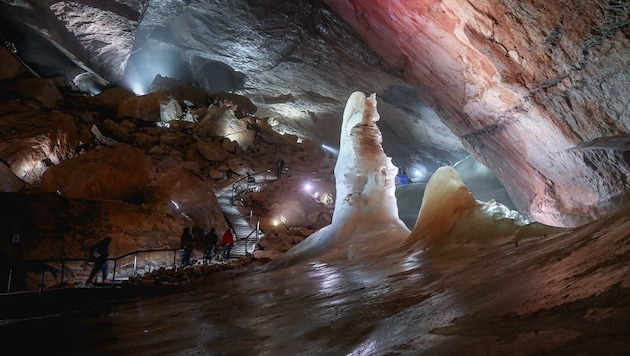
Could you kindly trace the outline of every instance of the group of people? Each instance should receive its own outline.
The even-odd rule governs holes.
[[[185,227],[181,237],[181,260],[182,266],[189,266],[193,248],[200,248],[199,243],[201,243],[201,248],[204,252],[203,259],[209,264],[214,258],[217,247],[222,247],[222,257],[226,262],[230,257],[230,253],[236,241],[235,235],[232,228],[228,227],[222,237],[220,245],[218,239],[218,235],[214,227],[207,233],[203,236],[203,231],[196,227],[191,230],[189,227]]]
[[[226,262],[230,257],[230,253],[236,241],[235,234],[230,226],[223,235],[219,245],[218,236],[214,227],[207,234],[203,235],[203,231],[196,227],[191,230],[189,227],[185,227],[181,237],[181,260],[182,266],[186,266],[190,265],[190,260],[193,248],[200,248],[196,243],[201,242],[204,253],[204,259],[208,264],[213,260],[217,247],[222,247],[222,257]],[[93,266],[86,282],[86,286],[93,287],[97,274],[102,272],[102,282],[107,284],[112,282],[108,278],[108,268],[109,246],[111,242],[111,237],[105,237],[94,245],[90,247],[88,263]]]

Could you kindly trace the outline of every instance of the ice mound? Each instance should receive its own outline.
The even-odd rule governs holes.
[[[418,249],[430,248],[435,249],[453,249],[460,248],[464,245],[469,245],[475,248],[481,245],[517,243],[521,239],[535,235],[556,232],[556,228],[536,223],[532,224],[516,211],[509,209],[500,203],[494,200],[483,202],[476,200],[454,168],[449,166],[445,166],[438,169],[432,176],[427,184],[416,224],[408,238],[408,242],[416,245]]]

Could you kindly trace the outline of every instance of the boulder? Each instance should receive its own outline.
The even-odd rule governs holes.
[[[115,112],[117,119],[121,120],[128,119],[137,119],[149,122],[159,122],[161,119],[160,103],[168,101],[168,96],[163,92],[159,91],[145,95],[128,97],[118,101]]]
[[[0,130],[3,134],[0,143],[0,159],[8,165],[16,176],[31,185],[38,186],[41,178],[49,165],[53,165],[66,158],[73,156],[79,144],[78,137],[78,131],[72,116],[59,112],[47,113],[16,102],[6,102],[0,105]]]
[[[232,93],[218,92],[220,93],[215,93],[209,98],[215,106],[229,106],[233,107],[235,115],[239,120],[247,116],[254,115],[258,109],[256,105],[248,98],[244,96]]]
[[[208,94],[201,88],[189,85],[177,80],[171,78],[163,77],[158,74],[155,78],[151,85],[150,92],[159,91],[163,91],[168,95],[177,99],[182,107],[191,106],[208,106]]]
[[[208,142],[202,141],[196,143],[195,147],[203,157],[209,161],[213,162],[217,162],[222,161],[229,157],[228,152],[224,151],[221,145],[216,144],[213,142]]]
[[[212,186],[203,180],[196,174],[185,168],[183,164],[175,165],[158,172],[148,188],[146,199],[146,204],[154,210],[167,214],[181,214],[189,219],[206,231],[213,227],[217,227],[221,230],[227,227],[223,213]]]
[[[57,165],[49,168],[43,176],[41,181],[40,190],[47,192],[55,192],[66,197],[77,198],[103,199],[118,200],[134,203],[143,202],[145,191],[155,172],[155,168],[150,158],[138,149],[122,143],[108,147],[102,146],[94,150],[64,161]]]
[[[169,97],[168,99],[160,103],[160,120],[163,122],[169,122],[173,120],[177,120],[178,118],[182,117],[183,113],[182,109],[177,99],[173,97]]]
[[[4,89],[10,97],[20,98],[21,101],[30,106],[48,109],[58,109],[63,98],[56,85],[54,79],[34,78],[29,78],[17,81],[4,87]]]
[[[6,164],[0,163],[0,192],[19,192],[25,189],[26,186],[25,182],[18,178],[11,170]]]
[[[131,143],[136,138],[131,135],[120,125],[111,120],[107,119],[101,123],[97,125],[99,128],[101,133],[106,136],[111,138],[119,142],[127,143]]]
[[[102,112],[111,114],[115,113],[119,101],[123,100],[128,98],[135,97],[135,94],[131,91],[127,89],[119,87],[107,89],[97,95],[92,97],[86,97],[85,100],[88,104],[96,110]]]

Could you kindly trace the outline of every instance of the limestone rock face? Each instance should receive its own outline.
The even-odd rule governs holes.
[[[90,62],[91,66],[101,73],[105,73],[108,80],[114,80],[122,76],[126,59],[133,46],[133,37],[129,35],[136,30],[140,16],[145,7],[146,1],[113,1],[95,6],[86,4],[67,2],[56,2],[49,7],[64,25],[77,39],[83,43],[91,58]],[[109,13],[108,20],[98,24],[101,30],[95,31],[93,19],[101,17],[103,12]],[[113,57],[111,53],[117,53]]]
[[[117,144],[110,147],[102,146],[95,150],[87,152],[82,155],[64,161],[59,164],[48,169],[42,178],[40,190],[50,192],[57,192],[61,195],[73,198],[108,199],[132,202],[143,202],[146,188],[155,172],[155,168],[150,159],[140,150],[125,144]]]
[[[0,159],[11,167],[11,171],[19,178],[30,185],[38,186],[41,178],[48,167],[58,163],[65,158],[73,156],[75,151],[79,144],[77,128],[73,119],[70,115],[59,112],[48,113],[16,102],[3,102],[0,106],[0,131],[2,135],[0,142]]]
[[[92,199],[71,199],[53,194],[30,194],[0,193],[0,207],[6,212],[10,212],[0,217],[0,222],[7,231],[19,231],[24,249],[22,255],[23,259],[54,259],[63,256],[74,258],[86,258],[89,247],[105,236],[112,236],[110,255],[117,256],[141,249],[154,249],[178,246],[182,223],[181,215],[165,214],[142,205],[131,204],[119,201]],[[2,244],[11,236],[3,232]],[[2,245],[3,251],[10,247]],[[14,210],[22,213],[13,214]]]
[[[626,3],[590,1],[559,1],[542,5],[536,0],[508,3],[496,0],[486,1],[413,2],[393,1],[356,2],[341,0],[324,1],[347,21],[385,58],[419,88],[426,99],[438,103],[443,120],[475,157],[494,171],[506,186],[517,207],[533,220],[552,225],[575,226],[614,210],[630,191],[629,181],[630,167],[623,154],[604,150],[570,150],[577,144],[612,135],[627,134],[630,130],[630,120],[622,98],[630,96],[630,41],[627,17],[629,7]],[[381,16],[385,8],[388,16]]]

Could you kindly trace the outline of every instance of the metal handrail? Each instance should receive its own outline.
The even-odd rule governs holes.
[[[46,272],[53,272],[53,268],[48,265],[57,263],[61,265],[60,268],[54,270],[60,270],[61,274],[59,283],[63,285],[65,280],[64,273],[67,267],[67,263],[72,262],[89,262],[89,259],[85,258],[62,258],[60,259],[43,259],[21,260],[18,265],[11,266],[9,269],[9,279],[7,283],[7,289],[6,293],[11,293],[11,277],[15,268],[21,266],[23,267],[35,265],[39,265],[41,268],[40,282],[38,288],[39,293],[43,292],[45,275]],[[146,253],[173,252],[172,266],[175,270],[177,258],[177,252],[181,248],[171,248],[167,249],[143,250],[138,250],[113,258],[108,258],[107,262],[113,261],[114,263],[112,271],[112,280],[116,281],[118,262],[120,260],[131,256],[135,256],[133,261],[122,266],[121,268],[126,266],[133,265],[133,271],[134,275],[137,275],[138,264],[137,259],[139,254]],[[112,287],[115,285],[112,282]],[[0,294],[6,294],[4,293],[0,292]]]
[[[253,173],[250,173],[234,182],[232,185],[232,198],[239,196],[244,192],[250,191],[250,184],[255,185],[260,185],[268,182],[277,180],[279,178],[271,179],[265,179],[264,181],[251,183],[249,180],[252,176],[262,175],[264,173],[270,173],[272,169],[268,169]],[[333,176],[334,178],[334,173],[330,172],[309,171],[301,170],[293,168],[287,166],[285,169],[286,171],[297,172],[305,174],[310,174],[311,176],[326,175]],[[243,185],[244,181],[247,183],[245,189],[237,189],[237,187]]]
[[[238,196],[241,197],[241,194],[251,190],[250,184],[255,185],[261,185],[271,181],[276,181],[278,177],[274,179],[266,179],[260,182],[251,182],[250,179],[259,175],[271,173],[271,169],[267,169],[258,172],[250,173],[234,182],[232,185],[232,202],[234,202],[234,198]],[[330,172],[308,171],[291,168],[287,166],[284,168],[286,171],[297,172],[305,174],[309,174],[313,177],[320,176],[332,176],[334,179],[334,173]],[[257,221],[255,229],[247,235],[246,239],[245,254],[249,255],[248,249],[249,243],[249,239],[252,234],[256,233],[256,244],[260,239],[260,221]],[[245,189],[238,189],[238,187],[242,186],[244,182],[246,182]],[[250,211],[250,220],[254,219]]]

